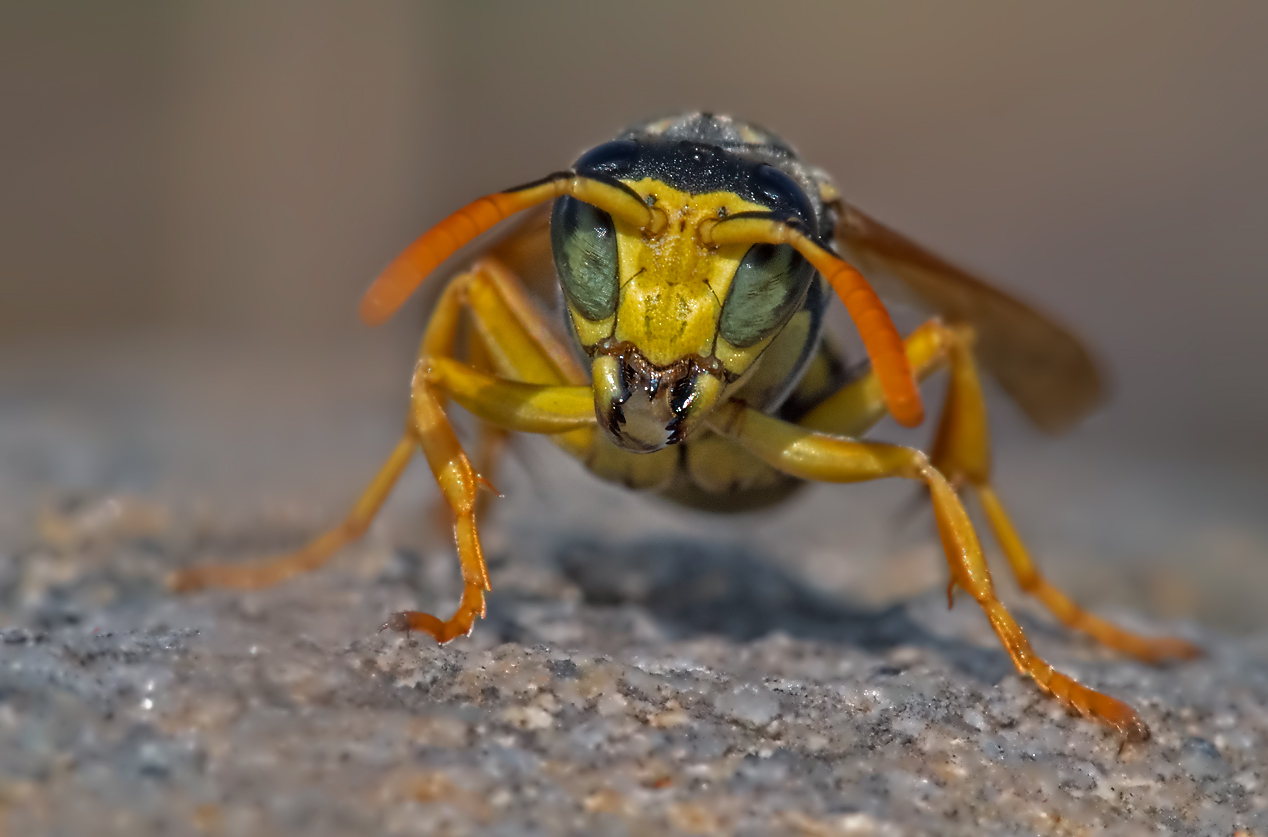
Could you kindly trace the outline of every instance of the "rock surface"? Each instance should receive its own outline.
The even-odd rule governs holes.
[[[1156,669],[1112,655],[1071,634],[1008,592],[1039,651],[1064,670],[1135,705],[1154,731],[1149,743],[1125,747],[1106,729],[1068,714],[1016,675],[971,600],[947,611],[936,551],[922,526],[913,526],[912,547],[873,548],[894,514],[863,502],[843,517],[823,513],[865,494],[856,488],[811,491],[790,511],[729,524],[691,516],[591,483],[531,445],[507,471],[504,501],[486,526],[495,591],[472,636],[447,646],[376,630],[388,613],[413,606],[444,613],[457,600],[456,570],[444,539],[421,538],[418,508],[433,501],[422,475],[401,487],[405,503],[323,570],[267,591],[171,596],[161,584],[168,570],[214,556],[236,561],[296,545],[331,518],[391,443],[391,414],[363,433],[336,412],[297,451],[326,464],[329,491],[303,470],[281,506],[263,501],[274,488],[247,481],[208,495],[165,481],[171,441],[198,436],[196,422],[166,436],[174,415],[161,409],[134,423],[105,410],[90,431],[46,406],[8,413],[0,429],[1,495],[12,507],[0,524],[0,818],[4,834],[541,835],[563,834],[912,835],[1268,835],[1268,633],[1230,635],[1190,624],[1150,622],[1120,609],[1113,615],[1144,631],[1180,633],[1209,649],[1207,658]],[[164,478],[127,476],[102,464],[139,462]],[[224,472],[249,471],[249,447]],[[207,464],[196,478],[212,485],[219,474]],[[245,436],[269,439],[268,419]],[[1060,540],[1039,538],[1056,555]]]

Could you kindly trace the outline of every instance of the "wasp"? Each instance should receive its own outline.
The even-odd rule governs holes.
[[[384,628],[428,633],[441,643],[469,633],[484,611],[490,583],[476,526],[477,496],[493,457],[479,455],[476,468],[455,435],[445,408],[454,401],[482,421],[481,449],[495,450],[508,432],[543,434],[602,478],[658,493],[692,507],[732,512],[778,502],[804,481],[851,483],[888,478],[912,479],[927,488],[950,571],[948,601],[957,586],[976,599],[1019,672],[1070,709],[1110,725],[1129,741],[1148,738],[1148,727],[1128,704],[1080,684],[1040,658],[996,593],[978,536],[960,496],[973,494],[1020,585],[1065,624],[1117,650],[1150,662],[1195,656],[1199,649],[1182,639],[1137,636],[1080,608],[1039,573],[991,482],[991,450],[980,369],[988,371],[1040,429],[1064,431],[1100,402],[1104,387],[1094,357],[1070,331],[847,204],[825,171],[802,162],[787,143],[762,128],[729,117],[693,113],[641,123],[581,155],[572,168],[465,205],[414,241],[370,286],[359,307],[364,322],[381,324],[454,252],[515,214],[533,209],[524,223],[449,280],[430,314],[413,374],[405,434],[344,522],[299,550],[261,564],[196,566],[174,574],[173,588],[262,588],[323,565],[339,548],[364,532],[410,460],[421,450],[452,513],[464,590],[455,613],[447,620],[422,612],[393,613]],[[911,428],[925,419],[918,383],[941,371],[950,378],[930,451],[862,439],[886,415]],[[904,339],[861,268],[874,277],[887,276],[936,313]],[[824,312],[834,296],[844,302],[871,364],[852,373],[824,331]],[[553,261],[550,287],[535,286],[523,277],[548,249]],[[547,315],[552,306],[562,309],[562,324]]]

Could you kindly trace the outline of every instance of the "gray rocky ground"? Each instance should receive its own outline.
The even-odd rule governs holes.
[[[338,515],[391,446],[399,421],[401,368],[359,375],[352,360],[307,387],[275,388],[280,368],[230,355],[182,377],[198,356],[159,359],[145,351],[104,364],[86,380],[72,359],[37,374],[21,367],[4,371],[0,410],[0,813],[3,834],[386,834],[1199,835],[1268,834],[1268,641],[1261,618],[1268,539],[1252,517],[1264,496],[1240,483],[1076,456],[1078,437],[1050,446],[1004,445],[1000,479],[1046,568],[1079,597],[1140,630],[1180,633],[1209,649],[1205,659],[1163,669],[1126,661],[1056,627],[997,575],[1041,653],[1082,680],[1132,702],[1154,730],[1150,743],[1124,747],[1109,731],[1067,714],[1015,675],[971,600],[945,610],[943,569],[925,515],[903,522],[904,486],[832,487],[810,490],[779,511],[730,521],[695,516],[597,484],[540,444],[518,447],[498,484],[507,493],[486,528],[495,592],[473,636],[447,646],[376,630],[389,612],[414,606],[443,612],[459,591],[454,563],[427,510],[435,499],[419,466],[369,535],[321,572],[268,591],[170,596],[161,581],[170,569],[214,557],[240,561],[296,545]]]

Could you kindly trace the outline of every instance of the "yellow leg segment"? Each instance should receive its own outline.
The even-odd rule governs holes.
[[[493,369],[504,376],[531,383],[554,384],[585,384],[588,380],[588,373],[579,363],[569,346],[561,340],[544,320],[539,310],[529,297],[519,280],[497,261],[486,259],[478,264],[468,292],[473,311],[477,314],[475,324],[483,339],[483,344],[493,361]]]
[[[1083,632],[1111,648],[1152,663],[1200,655],[1200,649],[1186,641],[1172,637],[1150,638],[1127,631],[1084,610],[1040,574],[991,484],[991,453],[986,405],[972,352],[973,334],[967,327],[950,327],[933,320],[912,333],[907,343],[911,365],[921,379],[944,367],[949,368],[949,385],[931,456],[932,463],[957,488],[967,488],[978,497],[990,527],[1023,591],[1035,596],[1064,625]],[[871,374],[843,388],[806,416],[801,425],[818,431],[857,436],[884,416],[884,401]]]
[[[953,487],[920,451],[895,445],[863,442],[809,431],[731,402],[717,409],[709,424],[717,432],[722,433],[771,466],[802,479],[831,482],[853,482],[893,477],[921,480],[930,490],[939,533],[954,581],[978,602],[1018,670],[1068,707],[1115,727],[1130,741],[1146,740],[1150,730],[1129,705],[1084,686],[1053,668],[1035,653],[1020,627],[995,594],[990,573],[971,522]]]
[[[524,383],[485,374],[468,365],[449,358],[431,358],[425,376],[428,384],[441,389],[445,394],[482,419],[510,431],[546,434],[554,434],[594,425],[596,421],[593,392],[589,386],[554,386]]]
[[[480,343],[492,370],[505,379],[532,384],[567,386],[588,386],[588,376],[562,341],[556,337],[514,276],[496,261],[486,258],[469,274],[465,294]],[[584,460],[593,448],[596,428],[591,426],[553,434],[552,440],[571,455]],[[593,412],[593,395],[589,411]]]
[[[877,376],[870,373],[844,386],[821,402],[797,423],[804,428],[839,436],[859,437],[887,415],[887,409]],[[920,326],[905,339],[905,346],[909,364],[917,381],[923,381],[946,366],[948,330],[938,321],[930,321]]]

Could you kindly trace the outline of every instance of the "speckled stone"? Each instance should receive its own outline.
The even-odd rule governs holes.
[[[96,604],[101,588],[125,582],[107,570],[73,572],[16,611],[31,626],[6,628],[0,660],[0,784],[10,833],[483,834],[1004,834],[1131,833],[1204,835],[1267,827],[1262,768],[1268,736],[1268,671],[1238,642],[1204,634],[1212,656],[1179,669],[1154,669],[1113,659],[1059,633],[1044,640],[1054,659],[1140,707],[1156,733],[1150,744],[1125,748],[1105,729],[1068,715],[1001,666],[985,664],[1003,652],[974,644],[951,656],[919,643],[927,632],[954,646],[958,628],[928,597],[812,637],[777,628],[752,638],[664,623],[647,639],[629,605],[589,603],[590,591],[540,566],[531,591],[504,583],[473,638],[440,648],[423,638],[376,633],[377,620],[404,602],[396,577],[356,578],[337,568],[258,595],[211,592],[180,601],[144,583]],[[18,558],[21,578],[41,575],[40,563],[62,559],[36,549]],[[563,620],[587,641],[564,644],[547,640]],[[729,580],[739,591],[747,583],[742,572]]]
[[[377,631],[388,613],[413,606],[445,613],[460,590],[447,537],[423,537],[433,496],[422,477],[401,487],[402,504],[323,570],[266,591],[171,596],[161,582],[171,569],[215,556],[237,561],[296,545],[331,519],[393,441],[394,422],[357,436],[344,420],[305,425],[312,444],[286,453],[305,463],[328,461],[337,479],[277,479],[269,490],[302,497],[337,482],[322,503],[266,503],[248,449],[218,472],[224,436],[202,456],[194,487],[221,482],[206,494],[157,479],[200,426],[165,418],[58,424],[34,409],[27,419],[0,418],[0,818],[4,835],[765,835],[1185,835],[1268,835],[1268,634],[1240,636],[1125,616],[1142,631],[1178,631],[1208,649],[1205,659],[1161,669],[1127,661],[1071,634],[1006,590],[1041,654],[1082,680],[1133,703],[1155,732],[1150,743],[1125,747],[1109,730],[1070,715],[1015,674],[976,606],[962,596],[948,612],[933,539],[919,531],[916,548],[869,546],[868,532],[885,526],[865,492],[802,497],[813,508],[718,525],[624,495],[552,462],[550,449],[528,449],[533,480],[513,468],[499,486],[510,496],[485,527],[495,593],[472,636],[440,648],[426,638]],[[35,485],[55,487],[37,503]],[[260,480],[276,466],[263,456]]]

